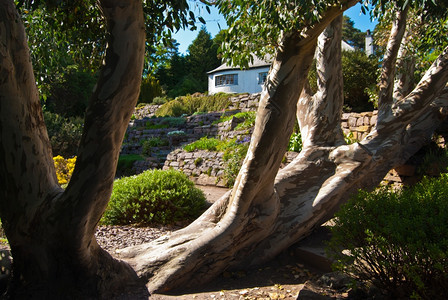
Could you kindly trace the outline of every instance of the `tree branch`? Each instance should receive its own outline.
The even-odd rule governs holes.
[[[395,81],[394,86],[393,97],[394,101],[399,101],[401,100],[412,91],[413,85],[415,65],[415,57],[408,51],[407,46],[411,38],[411,36],[408,30],[406,30],[398,53],[396,70],[397,69]]]
[[[77,218],[72,221],[77,224],[69,224],[70,230],[80,224],[82,228],[77,233],[84,237],[93,236],[94,230],[108,203],[111,193],[119,154],[123,137],[139,94],[143,64],[145,37],[142,3],[138,0],[123,1],[119,0],[101,0],[99,2],[107,23],[108,36],[108,46],[105,61],[96,87],[91,98],[86,113],[84,129],[75,170],[61,202],[72,209]]]
[[[35,209],[41,204],[44,199],[49,199],[62,192],[57,181],[52,157],[51,148],[44,121],[32,67],[24,27],[14,5],[14,1],[4,0],[0,2],[0,141],[0,211],[3,225],[8,232],[10,224],[13,230],[26,231],[27,229],[20,227],[34,217]]]
[[[378,117],[378,122],[381,122],[383,114],[389,110],[393,102],[393,96],[395,71],[396,62],[398,53],[403,36],[405,32],[406,26],[407,15],[409,8],[408,4],[404,9],[398,8],[395,14],[395,18],[392,27],[383,61],[383,65],[380,80],[379,86],[378,109],[379,110]]]
[[[429,105],[433,100],[441,94],[448,81],[448,47],[443,51],[432,65],[427,71],[414,90],[402,100],[394,103],[388,112],[384,111],[382,121],[378,122],[376,130],[380,133],[383,131],[388,132],[392,132],[409,124],[419,117],[419,113],[422,112],[422,108]]]
[[[344,144],[344,139],[340,124],[343,102],[343,89],[341,59],[342,16],[338,16],[319,36],[316,57],[317,62],[316,66],[317,72],[318,89],[315,95],[310,96],[309,88],[305,87],[299,100],[297,107],[297,116],[301,130],[302,138],[305,147],[316,145],[327,145],[327,146]]]

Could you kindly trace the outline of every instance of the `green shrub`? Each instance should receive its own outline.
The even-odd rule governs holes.
[[[344,100],[344,110],[359,112],[372,110],[374,105],[371,100],[376,92],[376,86],[379,68],[377,59],[374,57],[368,57],[363,51],[342,51],[342,65]],[[308,77],[312,91],[317,92],[317,78],[316,61],[314,60],[309,73]]]
[[[184,146],[183,148],[188,152],[192,152],[196,150],[200,150],[217,151],[220,144],[224,143],[223,141],[213,138],[202,137],[202,138],[194,142]]]
[[[142,79],[138,103],[142,103],[145,102],[149,103],[154,102],[155,97],[160,97],[163,93],[162,89],[158,80],[154,77],[150,75]]]
[[[150,156],[151,154],[151,149],[154,147],[158,147],[167,146],[169,145],[169,141],[165,139],[163,139],[159,137],[153,137],[149,139],[142,142],[142,154],[146,156]]]
[[[288,151],[299,152],[302,150],[302,143],[301,134],[299,130],[297,133],[294,133],[291,135],[288,147]]]
[[[164,104],[160,107],[159,107],[155,113],[156,116],[160,117],[169,116],[173,116],[178,117],[186,113],[186,111],[183,105],[180,101],[176,100],[172,100]]]
[[[190,95],[179,97],[162,105],[156,112],[156,116],[180,116],[184,114],[191,115],[197,113],[215,111],[221,111],[226,109],[231,103],[230,99],[230,95],[219,93],[214,95],[198,96],[192,96]]]
[[[376,86],[379,68],[377,59],[372,56],[368,57],[363,51],[343,51],[342,56],[343,81],[344,83],[344,103],[353,109],[352,110],[357,112],[371,110],[373,109],[373,104],[371,103],[368,91],[374,91]]]
[[[118,160],[117,169],[116,174],[117,172],[117,176],[126,176],[131,175],[133,171],[132,170],[133,165],[136,161],[140,161],[145,159],[140,155],[134,154],[128,154],[126,155],[120,155]]]
[[[155,97],[152,102],[152,104],[157,105],[161,105],[167,103],[169,101],[167,97]]]
[[[168,224],[180,221],[191,221],[198,217],[205,207],[205,197],[202,191],[194,186],[193,182],[189,180],[185,174],[171,169],[166,171],[158,170],[149,170],[135,176],[121,178],[115,181],[110,202],[101,221],[102,224],[114,225],[135,224],[141,225],[155,223]]]
[[[247,111],[249,112],[240,112],[233,115],[221,117],[220,119],[214,122],[213,123],[213,124],[217,124],[219,123],[228,121],[233,119],[234,118],[243,118],[244,120],[243,122],[239,123],[235,129],[237,130],[241,130],[248,129],[254,126],[256,117],[256,112],[252,111]]]
[[[81,139],[83,128],[83,120],[80,118],[65,118],[57,114],[47,111],[43,113],[52,149],[53,155],[55,156],[60,155],[64,157],[72,157],[77,155],[78,146]]]
[[[224,151],[223,159],[226,163],[226,167],[224,170],[224,177],[227,183],[227,187],[232,187],[234,184],[248,150],[249,144],[250,139],[244,139],[240,141],[235,140],[231,140],[222,147]]]
[[[335,267],[361,280],[370,281],[379,288],[396,298],[403,297],[409,298],[438,299],[447,292],[448,284],[448,174],[442,174],[441,178],[425,179],[411,188],[400,191],[392,191],[384,189],[369,193],[361,191],[346,204],[341,209],[336,215],[335,224],[332,229],[333,236],[329,244],[329,252],[336,260]],[[343,254],[340,249],[346,249]]]

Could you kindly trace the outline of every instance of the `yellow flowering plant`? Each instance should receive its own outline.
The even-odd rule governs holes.
[[[77,157],[70,158],[66,159],[60,155],[53,157],[53,158],[55,166],[57,178],[60,185],[63,185],[68,184],[72,175],[73,171],[75,167]]]

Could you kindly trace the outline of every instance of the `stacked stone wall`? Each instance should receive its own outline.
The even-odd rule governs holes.
[[[201,184],[225,184],[224,175],[225,163],[222,158],[222,153],[202,151],[187,152],[177,148],[206,136],[224,140],[235,138],[242,140],[249,140],[254,128],[242,130],[234,130],[245,119],[235,117],[225,122],[216,123],[221,117],[247,111],[256,111],[259,105],[260,93],[256,94],[245,94],[237,95],[231,98],[231,104],[226,112],[215,112],[193,115],[185,118],[185,123],[175,128],[147,129],[147,122],[154,124],[162,122],[163,118],[156,118],[154,114],[160,105],[149,105],[136,109],[134,119],[128,128],[126,139],[122,149],[122,154],[140,154],[142,150],[142,145],[144,141],[155,137],[169,140],[169,146],[158,148],[152,156],[143,161],[137,162],[134,168],[140,172],[148,168],[162,167],[167,168],[173,168],[181,170]],[[372,112],[354,113],[343,113],[341,126],[344,133],[354,141],[363,139],[374,127],[377,119],[377,111]],[[285,156],[284,164],[288,163],[298,154],[291,152]],[[174,131],[181,132],[181,135],[169,136]]]
[[[137,107],[134,112],[134,115],[135,119],[142,119],[146,117],[151,117],[155,116],[155,112],[158,110],[161,105],[153,105],[149,104],[141,107]]]
[[[225,177],[226,162],[224,161],[222,152],[218,152],[202,150],[197,150],[190,152],[188,152],[182,149],[176,149],[168,155],[163,168],[164,170],[172,168],[183,172],[191,178],[196,183],[202,185],[209,185],[226,186],[227,183]],[[283,161],[282,166],[284,166],[291,162],[298,154],[294,152],[287,152]]]
[[[231,102],[231,106],[227,109],[232,110],[239,110],[243,112],[250,111],[256,111],[258,107],[261,93],[256,93],[254,94],[243,94],[235,96],[230,98]]]

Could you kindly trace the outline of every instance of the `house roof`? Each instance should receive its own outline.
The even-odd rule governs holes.
[[[254,55],[254,58],[252,63],[250,63],[247,69],[250,69],[264,67],[270,67],[273,58],[269,55],[264,59],[263,60]],[[241,69],[241,67],[239,66],[232,66],[226,63],[206,73],[208,74],[212,74],[221,71],[232,70]],[[344,41],[342,39],[341,43],[341,47],[343,51],[355,51],[355,48],[350,45]]]
[[[248,69],[250,69],[262,67],[269,67],[271,64],[272,63],[265,60],[262,60],[255,56],[254,57],[253,62],[249,64]],[[241,69],[240,66],[232,66],[227,64],[223,64],[218,67],[206,73],[208,74],[212,74],[217,72],[220,71],[230,70]],[[272,60],[269,56],[268,60],[270,61]]]

